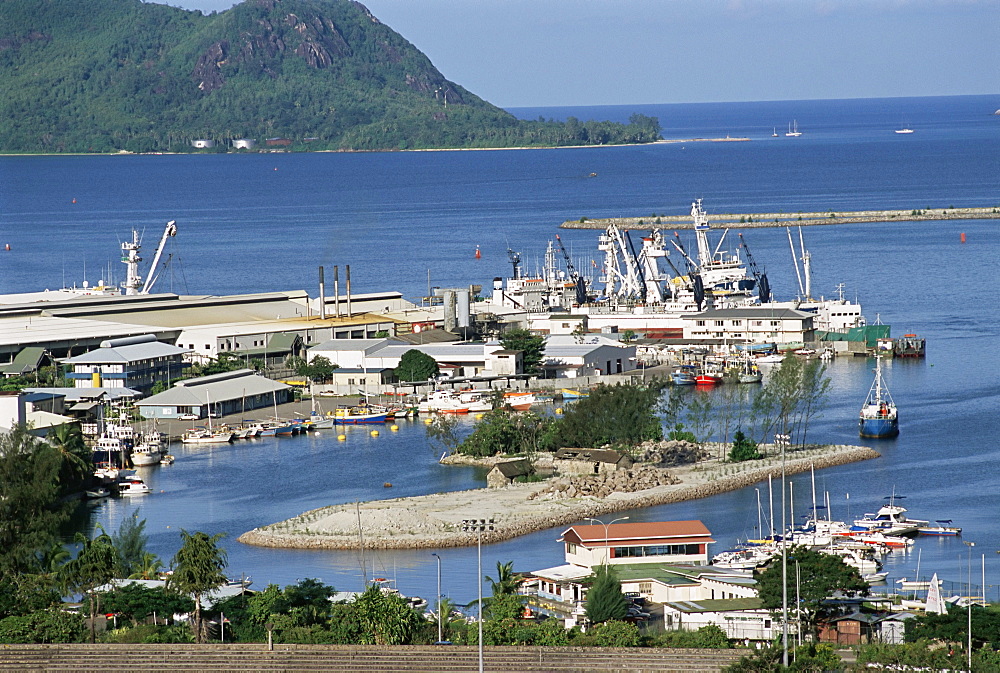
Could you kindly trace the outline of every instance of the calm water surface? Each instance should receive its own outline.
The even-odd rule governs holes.
[[[0,292],[33,291],[103,277],[123,278],[117,250],[133,225],[145,230],[151,248],[167,219],[176,219],[180,230],[158,289],[183,293],[233,293],[307,288],[315,295],[316,265],[351,264],[355,292],[395,289],[414,299],[431,285],[462,286],[508,274],[507,247],[523,252],[527,269],[540,265],[546,242],[563,220],[614,215],[685,214],[694,198],[702,197],[709,212],[809,211],[1000,205],[1000,119],[990,115],[1000,101],[986,97],[626,107],[599,110],[598,118],[626,117],[633,111],[659,115],[667,138],[748,136],[751,142],[669,144],[643,147],[516,151],[284,155],[0,158],[0,248]],[[856,437],[856,413],[871,381],[871,361],[843,358],[830,365],[833,388],[827,409],[810,430],[815,441],[870,444],[883,454],[881,459],[820,471],[816,488],[829,492],[838,519],[872,510],[893,490],[904,495],[914,517],[954,520],[985,555],[991,596],[998,586],[997,448],[1000,371],[995,261],[1000,253],[996,220],[811,227],[804,232],[814,265],[813,294],[833,295],[837,284],[863,303],[867,317],[893,325],[893,335],[914,332],[929,339],[926,360],[891,362],[886,378],[901,412],[901,435],[893,441],[869,442]],[[402,423],[397,433],[352,431],[346,444],[326,435],[258,441],[219,448],[175,447],[176,465],[143,470],[154,494],[91,506],[89,520],[112,528],[137,507],[148,521],[151,550],[169,560],[178,546],[178,529],[226,532],[231,572],[253,574],[257,586],[314,576],[343,590],[362,588],[358,553],[259,549],[234,542],[243,531],[324,505],[474,487],[486,483],[480,470],[439,466],[422,424]],[[757,492],[749,488],[712,498],[627,512],[633,521],[699,518],[711,529],[721,549],[755,533]],[[436,563],[429,551],[368,553],[375,575],[397,578],[402,592],[431,596],[436,591]],[[559,528],[483,548],[484,569],[510,559],[522,571],[560,564]],[[765,264],[778,298],[794,296],[795,281],[785,231],[766,229],[745,233],[757,262]],[[962,580],[969,557],[961,539],[921,540],[921,571]],[[444,592],[463,604],[476,597],[475,549],[443,549]],[[596,259],[596,231],[563,231],[573,259]],[[887,568],[896,577],[915,573],[916,553],[891,557]],[[517,110],[521,116],[587,116],[591,109]],[[806,511],[809,476],[793,477],[799,513]],[[805,135],[796,139],[769,137],[795,117]],[[896,136],[902,114],[916,134]]]

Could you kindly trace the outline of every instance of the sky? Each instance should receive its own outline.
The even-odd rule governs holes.
[[[376,17],[419,48],[447,78],[492,103],[505,108],[572,105],[611,105],[990,94],[1000,92],[1000,0],[361,0]],[[171,0],[166,4],[204,11],[222,11],[236,4],[233,0]]]

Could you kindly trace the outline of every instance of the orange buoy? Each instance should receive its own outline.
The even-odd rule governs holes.
[[[73,198],[72,201],[73,205],[74,204],[77,202],[75,198]]]
[[[965,243],[966,241],[966,235],[964,232],[960,234],[960,239],[961,243]]]
[[[475,253],[475,257],[476,259],[480,259],[481,257],[481,253],[478,245],[477,245]]]
[[[8,244],[5,245],[5,250],[10,251],[11,249],[10,245]]]

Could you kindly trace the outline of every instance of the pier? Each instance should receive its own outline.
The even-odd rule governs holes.
[[[1000,219],[1000,207],[978,207],[974,208],[941,208],[929,209],[846,211],[780,213],[745,213],[711,214],[707,215],[708,221],[732,228],[762,228],[784,226],[809,226],[866,223],[881,223],[981,219]],[[676,216],[656,215],[610,218],[584,218],[563,222],[559,228],[574,229],[605,229],[612,224],[624,229],[649,230],[656,228],[690,229],[694,226],[689,214]]]

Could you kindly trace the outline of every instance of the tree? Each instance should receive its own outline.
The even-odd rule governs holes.
[[[767,380],[753,401],[753,414],[760,428],[762,439],[776,432],[792,436],[794,443],[804,443],[809,421],[821,410],[830,386],[829,378],[825,376],[825,366],[820,360],[804,361],[788,356]]]
[[[500,341],[505,350],[521,351],[524,371],[527,374],[536,374],[540,372],[540,365],[543,359],[545,344],[544,338],[533,334],[529,330],[517,328],[501,334]]]
[[[476,456],[488,456],[511,453],[533,453],[542,447],[544,435],[552,423],[552,419],[542,417],[531,412],[516,412],[502,408],[497,408],[485,413],[482,419],[476,423],[474,430],[456,448],[459,453]]]
[[[599,625],[595,630],[595,644],[600,647],[637,647],[640,643],[640,637],[637,625],[619,620],[609,620]]]
[[[72,492],[77,489],[90,478],[94,469],[91,450],[85,444],[80,426],[76,423],[68,423],[56,427],[51,431],[46,439],[59,453],[61,460],[59,479],[60,490],[64,495]]]
[[[745,435],[741,429],[738,429],[733,436],[733,441],[729,455],[729,460],[736,462],[740,462],[748,460],[756,460],[761,458],[756,442]]]
[[[497,561],[497,579],[495,580],[489,576],[486,576],[486,580],[490,583],[493,597],[496,597],[516,594],[521,581],[521,576],[513,572],[513,561],[509,561],[504,563]]]
[[[122,571],[127,577],[149,565],[153,560],[145,558],[148,537],[145,533],[146,519],[139,519],[139,508],[122,521],[118,529],[111,537],[113,544],[118,551],[122,562]]]
[[[628,602],[622,593],[620,583],[612,567],[606,564],[597,567],[594,582],[587,594],[586,609],[587,619],[592,623],[596,624],[623,619],[628,614]]]
[[[840,557],[811,550],[805,547],[795,546],[786,551],[792,584],[787,592],[793,597],[796,591],[793,564],[797,562],[799,567],[799,583],[798,590],[801,602],[802,621],[810,630],[815,630],[818,620],[825,615],[822,602],[835,593],[851,596],[868,595],[868,585],[856,569],[846,564]],[[757,578],[758,594],[765,608],[774,611],[781,611],[783,595],[781,558],[778,554]]]
[[[0,435],[0,580],[7,579],[16,582],[19,575],[33,570],[36,565],[35,553],[47,549],[58,540],[59,527],[68,518],[69,503],[60,499],[59,478],[62,468],[62,459],[58,450],[34,437],[21,425],[9,432]]]
[[[190,597],[179,595],[162,587],[149,587],[139,584],[130,583],[99,595],[104,611],[119,613],[125,618],[134,622],[139,622],[152,615],[157,615],[157,622],[164,622],[174,614],[192,612],[194,604]]]
[[[373,584],[360,596],[355,599],[354,606],[363,629],[361,644],[395,645],[408,644],[422,618],[413,610],[403,597],[397,594],[383,592],[380,586]]]
[[[410,349],[404,353],[394,373],[398,380],[406,382],[420,382],[429,380],[438,376],[439,368],[437,361],[430,356],[416,349]]]
[[[205,643],[205,637],[201,613],[201,599],[203,595],[225,584],[227,580],[224,572],[227,565],[225,550],[218,547],[217,542],[225,535],[221,533],[211,536],[203,532],[191,533],[181,530],[182,546],[172,560],[173,570],[167,585],[180,593],[193,595],[195,612],[195,635],[197,643]]]
[[[565,447],[598,447],[606,445],[633,446],[647,440],[658,440],[662,438],[662,424],[656,413],[660,389],[655,383],[644,387],[628,384],[613,385],[598,385],[588,396],[577,401],[552,428],[551,441],[554,448]]]
[[[66,564],[63,568],[67,586],[80,592],[91,596],[90,605],[90,643],[96,642],[96,617],[100,608],[100,595],[94,592],[95,588],[107,583],[121,572],[121,559],[110,538],[99,526],[100,534],[90,540],[78,532],[74,540],[82,546],[76,558]]]

